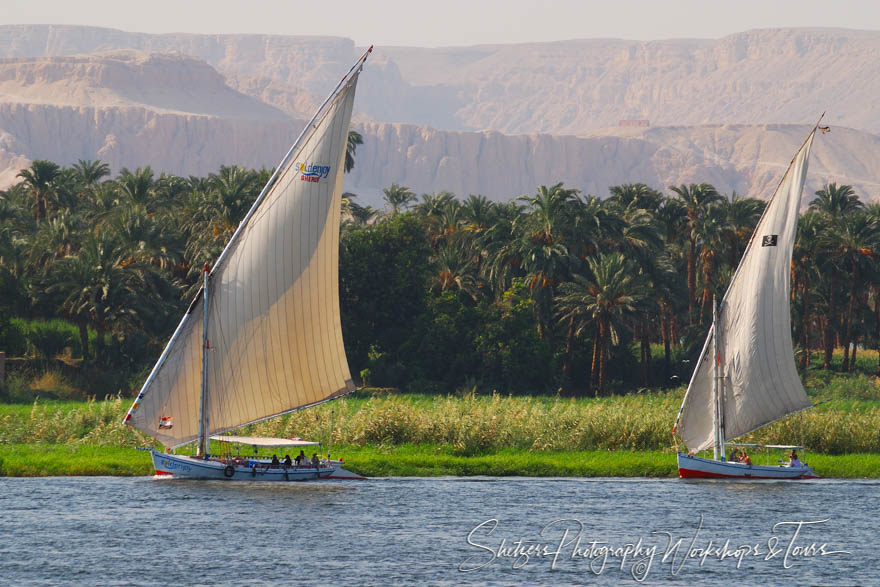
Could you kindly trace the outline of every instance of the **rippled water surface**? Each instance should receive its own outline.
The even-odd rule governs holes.
[[[877,513],[880,508],[880,481],[746,482],[695,482],[631,479],[387,479],[353,482],[272,484],[157,480],[150,478],[39,478],[0,480],[0,584],[230,584],[237,583],[356,584],[636,584],[633,574],[651,584],[818,584],[825,585],[876,584],[880,575]],[[795,525],[772,526],[780,522],[819,522],[802,526],[795,538]],[[723,560],[716,549],[729,540]],[[620,560],[627,548],[642,548]],[[674,554],[669,548],[682,539]],[[525,557],[522,548],[534,547]]]

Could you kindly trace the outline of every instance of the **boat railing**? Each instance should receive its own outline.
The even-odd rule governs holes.
[[[772,462],[770,451],[774,450],[793,451],[800,451],[804,458],[800,460],[801,468],[806,468],[809,466],[806,461],[806,457],[807,451],[806,447],[799,445],[767,445],[756,443],[738,443],[726,442],[725,447],[742,448],[748,448],[755,449],[759,451],[766,451],[766,460],[768,466],[774,466],[789,467],[789,462],[781,459],[776,460],[775,466]]]

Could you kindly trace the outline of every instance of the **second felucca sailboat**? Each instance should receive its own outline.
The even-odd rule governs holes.
[[[725,460],[725,449],[729,441],[811,406],[796,369],[790,325],[790,272],[801,198],[817,122],[796,154],[758,223],[720,306],[713,310],[713,323],[692,376],[673,430],[678,433],[691,452],[677,455],[679,476],[685,478],[802,479],[817,477],[806,463],[799,466],[756,465]],[[713,447],[714,459],[702,458],[693,454]],[[774,445],[763,448],[796,450],[802,447]]]

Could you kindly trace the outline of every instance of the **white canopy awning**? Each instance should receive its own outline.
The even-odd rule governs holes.
[[[307,441],[297,438],[288,439],[280,438],[262,437],[240,436],[214,435],[210,439],[225,442],[236,443],[264,447],[289,447],[312,446],[321,446],[320,442]]]
[[[736,447],[750,447],[772,449],[795,450],[804,450],[804,446],[788,445],[766,445],[751,443],[733,443],[727,442],[725,446]]]

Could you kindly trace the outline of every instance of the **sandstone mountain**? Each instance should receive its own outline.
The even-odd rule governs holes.
[[[808,123],[825,110],[827,123],[880,133],[880,32],[827,29],[750,30],[715,40],[626,41],[613,39],[581,40],[547,43],[444,48],[377,47],[359,91],[357,108],[369,120],[402,122],[459,130],[491,129],[509,133],[579,134],[617,124],[620,119],[649,119],[653,125]],[[342,38],[245,35],[144,34],[89,27],[38,25],[0,25],[0,57],[57,56],[120,49],[162,53],[177,52],[202,59],[228,78],[233,87],[267,101],[295,116],[306,116],[316,96],[324,97],[362,49]],[[291,92],[313,97],[291,99]]]
[[[256,99],[233,90],[227,85],[223,76],[203,61],[179,54],[162,55],[119,50],[103,53],[63,57],[0,59],[0,102],[38,104],[58,106],[116,108],[149,108],[160,113],[192,114],[230,118],[270,120],[284,120],[288,117],[282,112]]]
[[[718,41],[647,43],[595,41],[452,49],[377,49],[359,86],[356,122],[366,138],[345,188],[362,195],[362,202],[377,205],[381,189],[396,181],[420,193],[448,190],[463,196],[475,192],[500,200],[535,191],[537,185],[559,182],[604,197],[609,185],[641,181],[658,188],[686,182],[707,181],[726,192],[767,197],[819,111],[827,90],[851,106],[836,112],[862,131],[835,124],[834,109],[825,118],[834,129],[816,141],[808,188],[812,191],[829,180],[853,184],[863,197],[877,198],[880,175],[874,163],[880,156],[880,138],[863,129],[876,123],[865,94],[874,92],[872,76],[843,86],[824,81],[813,89],[796,65],[808,57],[819,59],[817,45],[844,55],[870,56],[880,36],[850,31],[756,31]],[[0,188],[14,182],[16,172],[38,157],[69,165],[79,159],[102,159],[115,171],[151,164],[155,170],[185,175],[211,173],[221,165],[274,166],[306,119],[360,50],[346,39],[259,36],[149,35],[83,27],[0,26],[0,105]],[[763,46],[790,47],[792,73],[775,85],[760,76],[777,61]],[[444,128],[493,126],[526,134],[443,130],[391,120],[431,120]],[[652,117],[650,127],[619,127],[617,118]],[[639,96],[647,110],[619,110]],[[857,75],[869,75],[877,61],[862,63]],[[689,124],[658,126],[656,122],[681,118]],[[713,81],[726,84],[725,92],[710,92]],[[658,85],[652,91],[635,92],[639,84]],[[555,116],[558,108],[574,109],[571,116]],[[493,73],[511,73],[507,86]],[[580,92],[580,101],[564,98],[567,92]],[[827,75],[840,81],[839,67]],[[533,130],[550,130],[560,134],[534,134]],[[788,117],[801,124],[777,124]],[[710,53],[717,65],[708,67]]]
[[[505,135],[495,132],[450,132],[409,125],[368,123],[362,126],[365,141],[350,179],[352,190],[370,193],[394,181],[409,186],[419,193],[446,190],[459,194],[480,193],[499,200],[534,192],[537,185],[548,185],[558,182],[604,198],[609,186],[640,181],[663,191],[672,184],[710,182],[723,192],[765,198],[771,195],[792,158],[809,131],[810,125],[715,125],[630,129],[612,128],[581,137],[541,135]],[[880,153],[880,137],[837,126],[830,133],[820,135],[815,142],[808,177],[805,200],[829,181],[852,184],[862,197],[869,200],[880,194],[880,171],[875,164]]]

